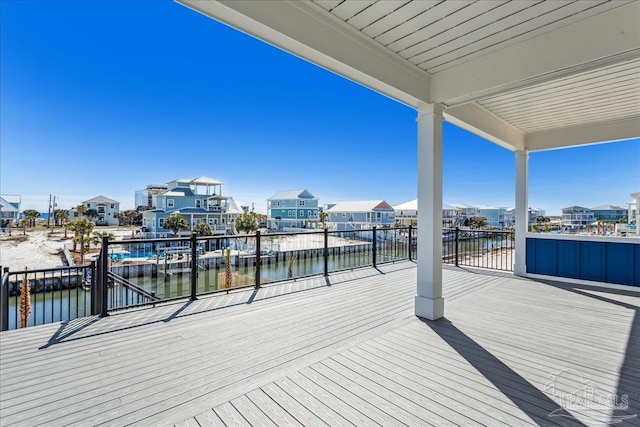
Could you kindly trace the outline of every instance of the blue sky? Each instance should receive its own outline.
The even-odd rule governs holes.
[[[133,208],[134,190],[178,178],[205,175],[225,182],[224,193],[266,211],[266,198],[282,189],[307,188],[325,203],[347,200],[385,199],[394,205],[416,198],[416,129],[414,110],[229,28],[170,1],[1,1],[0,6],[0,194],[22,194],[22,208],[46,211],[49,193],[58,196],[59,207],[68,208],[100,194],[122,201],[122,208]],[[640,191],[640,140],[636,140],[531,154],[530,165],[530,205],[547,209],[548,214],[558,214],[564,205],[627,204],[632,192]],[[514,154],[446,123],[444,130],[444,202],[514,206]]]

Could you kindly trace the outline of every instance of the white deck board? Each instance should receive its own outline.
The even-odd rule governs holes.
[[[415,264],[404,262],[363,269],[265,287],[257,292],[250,289],[112,315],[3,333],[0,337],[0,425],[31,425],[277,425],[599,425],[584,411],[571,412],[580,420],[547,416],[559,407],[559,398],[546,388],[552,375],[573,368],[590,384],[611,395],[629,393],[629,409],[615,413],[630,416],[640,411],[640,320],[638,313],[640,298],[637,294],[521,279],[508,273],[445,267],[443,272],[446,319],[429,323],[414,317]],[[582,385],[579,379],[569,378],[555,385],[555,393],[571,393]],[[638,417],[625,421],[639,426]]]

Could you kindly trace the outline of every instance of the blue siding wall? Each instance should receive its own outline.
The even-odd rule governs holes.
[[[527,272],[531,273],[626,285],[640,286],[640,244],[628,243],[599,242],[527,238]]]

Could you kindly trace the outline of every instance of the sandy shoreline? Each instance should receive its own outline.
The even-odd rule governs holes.
[[[0,265],[2,268],[9,267],[9,271],[20,271],[26,268],[30,270],[59,267],[64,265],[63,258],[60,253],[63,249],[64,244],[72,242],[73,233],[68,233],[69,239],[64,240],[64,231],[57,227],[55,233],[50,236],[51,230],[41,230],[27,231],[27,235],[28,239],[24,241],[16,240],[10,240],[8,234],[4,234],[0,235]],[[104,229],[100,228],[95,231],[104,231],[112,233],[118,238],[122,236],[130,236],[131,231],[123,229]],[[12,234],[12,238],[22,237],[22,229],[13,229]]]

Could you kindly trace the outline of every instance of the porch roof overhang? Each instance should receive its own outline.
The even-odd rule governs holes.
[[[416,109],[428,104],[441,103],[447,121],[513,151],[536,151],[640,137],[640,2],[632,1],[520,1],[463,1],[447,2],[433,1],[311,0],[301,1],[271,0],[244,2],[221,0],[176,0],[181,4]]]

